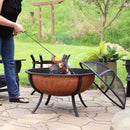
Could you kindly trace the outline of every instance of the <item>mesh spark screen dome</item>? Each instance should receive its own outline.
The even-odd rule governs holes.
[[[96,61],[83,61],[85,62],[80,62],[80,66],[84,69],[86,69],[86,68],[92,71],[92,72],[96,74],[94,84],[98,87],[100,91],[104,94],[114,103],[119,107],[123,109],[125,108],[126,98],[125,89],[121,81],[115,73],[110,69],[106,66],[100,62]]]

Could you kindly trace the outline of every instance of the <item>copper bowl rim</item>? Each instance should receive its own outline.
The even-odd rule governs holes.
[[[63,77],[61,76],[66,77],[74,77],[83,76],[90,75],[94,75],[94,74],[91,70],[78,68],[70,68],[74,70],[74,71],[77,70],[84,72],[83,73],[69,74],[54,74],[44,73],[38,72],[38,71],[42,70],[40,71],[45,70],[49,72],[49,68],[35,68],[33,69],[29,69],[25,71],[27,73],[33,75],[37,75],[50,76],[58,76]]]

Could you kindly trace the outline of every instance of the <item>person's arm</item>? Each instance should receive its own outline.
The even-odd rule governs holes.
[[[24,31],[25,31],[23,27],[17,23],[11,21],[7,19],[2,16],[1,15],[1,11],[4,0],[0,0],[0,25],[6,26],[14,28],[14,35],[18,35],[16,34],[20,32],[24,33]]]

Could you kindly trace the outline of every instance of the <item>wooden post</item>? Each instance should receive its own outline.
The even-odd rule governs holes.
[[[51,10],[52,22],[52,42],[53,44],[55,40],[54,31],[54,6],[55,5],[51,4]]]
[[[39,6],[39,41],[41,41],[41,6]]]
[[[46,1],[42,2],[44,1],[41,2],[29,3],[33,6],[39,6],[39,39],[41,42],[41,6],[46,5],[51,5],[51,13],[52,21],[51,19],[52,25],[52,42],[53,44],[55,40],[54,31],[54,4],[59,4],[65,0],[56,0],[58,1],[54,0],[56,1]]]

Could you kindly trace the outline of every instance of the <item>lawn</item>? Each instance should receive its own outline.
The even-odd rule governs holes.
[[[20,75],[20,83],[23,85],[28,85],[29,83],[27,78],[27,74],[25,72],[26,69],[28,69],[32,68],[32,60],[30,56],[32,53],[37,61],[38,59],[39,61],[39,54],[41,54],[42,55],[44,60],[51,60],[51,54],[48,52],[43,48],[36,43],[32,42],[22,42],[16,41],[15,48],[15,59],[25,59],[27,60],[22,62],[22,66],[21,71],[19,77]],[[48,49],[55,55],[62,57],[63,54],[71,55],[69,61],[69,66],[74,67],[79,67],[79,63],[82,59],[85,54],[87,53],[90,48],[91,47],[78,46],[66,45],[62,45],[46,44],[41,44],[44,46]]]
[[[32,68],[32,60],[30,56],[32,53],[36,59],[37,61],[39,58],[39,54],[42,54],[44,60],[51,60],[51,54],[48,52],[43,48],[36,43],[34,42],[21,42],[16,40],[15,43],[15,59],[25,59],[27,60],[22,62],[22,66],[20,74],[19,73],[20,78],[20,82],[21,86],[25,85],[29,85],[28,79],[27,77],[27,73],[26,75],[25,70]],[[68,63],[70,67],[74,67],[79,68],[79,62],[81,62],[83,58],[87,56],[89,52],[89,49],[94,49],[97,47],[80,46],[66,45],[46,44],[41,44],[45,47],[51,51],[54,55],[58,55],[62,57],[63,54],[71,55],[69,60]],[[122,65],[124,64],[123,61],[119,60],[118,59],[117,66],[118,68],[117,73],[119,77],[123,83],[124,84],[126,84],[126,79],[127,73],[124,66]],[[127,58],[130,58],[130,54],[127,52],[118,51],[120,52],[118,53],[123,53],[127,54]],[[2,73],[3,70],[1,68],[0,72]],[[2,66],[1,64],[0,66]]]
[[[82,11],[76,6],[75,1],[79,1],[83,4],[83,0],[64,0],[64,2],[55,5],[54,7],[55,39],[57,43],[64,43],[68,45],[76,45],[91,46],[98,45],[100,41],[100,37],[102,18],[100,14],[97,10],[95,6],[92,5],[94,4],[87,4],[83,5]],[[130,51],[130,36],[130,14],[130,6],[128,7],[127,7],[122,10],[120,15],[109,28],[106,29],[104,37],[104,41],[121,45],[121,46]],[[29,34],[33,35],[34,38],[38,38],[38,17],[39,19],[38,11],[38,7],[34,6],[31,6],[30,3],[35,2],[37,2],[37,0],[23,0],[22,3],[22,11],[19,17],[18,16],[18,21],[24,28]],[[44,6],[42,6],[42,10],[41,15],[42,15],[41,20],[42,25],[41,29],[42,35],[42,42],[49,43],[51,43],[51,7],[48,5]],[[110,11],[108,11],[108,15],[107,20],[110,21],[114,15],[114,12],[117,11],[118,6],[114,5],[116,6],[112,6]],[[20,40],[25,42],[30,41],[28,42],[32,41],[29,39],[24,35],[19,34],[16,38]],[[34,17],[30,17],[30,12],[34,12]],[[40,1],[44,1],[42,0],[38,0],[38,2]],[[47,0],[45,1],[49,1],[51,0]]]

